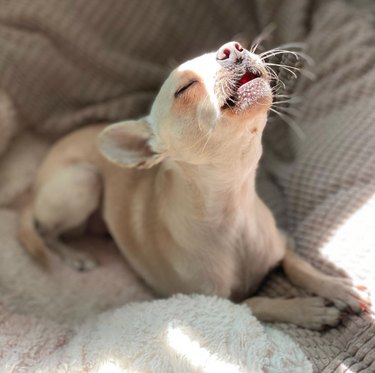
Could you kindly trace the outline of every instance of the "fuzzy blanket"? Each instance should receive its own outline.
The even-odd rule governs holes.
[[[112,242],[100,238],[84,237],[73,244],[80,249],[94,251],[102,266],[88,273],[76,273],[55,260],[50,274],[43,272],[24,252],[15,238],[17,213],[14,208],[20,196],[29,187],[37,166],[53,141],[74,128],[100,121],[112,122],[144,114],[168,71],[179,62],[217,47],[236,36],[250,41],[272,22],[277,30],[265,41],[265,48],[292,41],[304,41],[306,52],[316,63],[308,68],[316,75],[313,81],[303,77],[296,82],[280,72],[288,90],[301,100],[292,108],[299,134],[273,116],[264,135],[265,153],[260,169],[258,190],[277,216],[279,223],[295,237],[299,253],[323,271],[359,278],[375,293],[375,196],[375,34],[372,1],[257,0],[223,1],[215,0],[182,2],[155,0],[147,4],[138,1],[38,0],[0,1],[0,371],[7,371],[72,371],[76,370],[111,371],[145,371],[152,365],[161,371],[255,371],[262,368],[271,371],[309,371],[309,365],[295,345],[283,334],[262,326],[240,306],[219,299],[194,296],[123,306],[133,301],[152,301],[155,297],[118,254]],[[318,333],[287,325],[274,325],[297,342],[316,372],[375,372],[374,314],[346,315],[339,327]],[[263,286],[259,294],[290,297],[304,293],[290,285],[282,273],[274,273]]]
[[[2,334],[12,334],[13,346],[6,345],[0,360],[1,371],[54,372],[187,372],[226,372],[230,373],[283,372],[312,373],[312,365],[294,342],[283,333],[268,326],[262,326],[251,314],[247,306],[237,306],[227,300],[195,295],[197,296],[176,296],[170,299],[131,304],[102,314],[96,318],[89,319],[70,333],[57,324],[38,320],[29,316],[7,315],[8,322],[3,324]]]

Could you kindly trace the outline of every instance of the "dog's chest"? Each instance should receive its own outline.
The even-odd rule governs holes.
[[[259,228],[245,223],[248,219],[246,213],[233,218],[229,212],[221,213],[222,219],[193,220],[187,219],[186,210],[179,211],[178,206],[161,206],[156,198],[150,198],[153,194],[149,181],[134,184],[116,177],[116,184],[108,178],[105,196],[105,219],[110,231],[124,256],[145,281],[159,293],[163,295],[168,295],[178,292],[188,293],[195,292],[230,297],[234,292],[243,294],[255,288],[279,258],[275,258],[274,247],[275,243],[264,238],[264,232],[252,233]],[[124,189],[129,194],[124,202]],[[160,215],[161,211],[165,212],[164,218]],[[122,197],[122,204],[118,203]]]

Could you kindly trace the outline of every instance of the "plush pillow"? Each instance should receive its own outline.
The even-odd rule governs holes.
[[[61,370],[67,371],[124,372],[205,372],[209,373],[226,372],[230,373],[251,372],[284,372],[307,373],[312,372],[312,366],[294,342],[283,333],[269,326],[263,327],[251,313],[246,305],[235,305],[229,301],[213,297],[180,295],[168,299],[129,305],[103,314],[99,317],[79,327],[76,335],[64,346],[34,367],[42,371]]]

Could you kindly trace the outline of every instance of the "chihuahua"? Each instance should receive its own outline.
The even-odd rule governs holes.
[[[50,249],[54,249],[72,265],[81,270],[92,268],[96,264],[92,259],[77,255],[62,241],[61,236],[85,225],[92,214],[99,210],[108,230],[126,259],[147,284],[163,297],[178,293],[198,293],[218,296],[245,302],[260,320],[274,322],[288,322],[312,329],[319,329],[326,325],[334,326],[339,322],[341,310],[347,307],[358,313],[370,305],[365,286],[352,284],[349,279],[329,276],[318,271],[294,252],[292,241],[277,228],[273,215],[257,194],[255,187],[257,166],[262,153],[261,138],[272,102],[271,78],[263,60],[236,42],[229,42],[216,51],[185,62],[173,71],[161,87],[148,116],[109,125],[95,125],[75,131],[56,143],[40,167],[34,184],[31,201],[24,208],[20,218],[19,237],[28,252],[41,259],[46,258]],[[318,296],[289,299],[252,296],[267,274],[280,263],[293,284]]]

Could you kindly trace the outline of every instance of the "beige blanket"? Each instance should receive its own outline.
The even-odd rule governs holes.
[[[313,81],[302,77],[297,83],[284,76],[289,90],[302,99],[296,106],[295,121],[304,134],[303,140],[278,119],[271,119],[265,135],[265,155],[260,172],[259,191],[274,210],[280,222],[296,239],[299,252],[315,265],[329,273],[345,273],[364,281],[375,295],[375,176],[375,34],[372,13],[357,5],[365,2],[296,0],[183,1],[154,0],[149,2],[110,0],[34,0],[0,1],[0,326],[0,362],[10,361],[16,350],[21,360],[13,366],[16,371],[30,366],[69,341],[74,325],[102,311],[133,301],[149,299],[154,297],[119,256],[111,242],[86,237],[76,245],[96,252],[103,266],[91,273],[77,274],[61,266],[56,259],[53,275],[44,274],[26,255],[15,240],[16,214],[9,206],[29,186],[38,164],[53,140],[74,128],[99,121],[115,121],[144,114],[169,69],[185,59],[216,48],[236,35],[251,40],[272,22],[277,30],[265,43],[266,47],[288,42],[302,41],[306,43],[305,51],[316,61],[310,68],[317,78]],[[288,325],[279,325],[301,346],[317,372],[350,371],[375,372],[375,331],[373,313],[359,316],[347,315],[339,327],[321,333],[308,331]],[[290,285],[281,273],[276,273],[264,285],[260,292],[273,296],[293,296],[302,292]],[[34,349],[19,337],[20,325],[38,336],[40,344]],[[56,331],[56,338],[47,338],[43,328]]]

